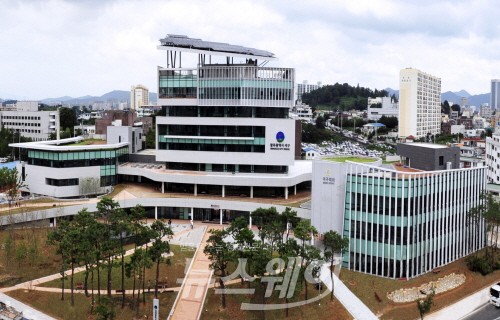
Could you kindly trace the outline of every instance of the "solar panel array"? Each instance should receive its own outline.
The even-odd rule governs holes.
[[[235,45],[224,43],[216,42],[204,41],[200,39],[190,38],[184,35],[177,35],[169,34],[164,38],[160,40],[162,46],[193,49],[211,51],[223,52],[240,54],[257,56],[264,57],[275,58],[274,54],[268,51],[251,48]]]

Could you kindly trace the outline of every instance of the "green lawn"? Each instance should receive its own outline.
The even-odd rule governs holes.
[[[87,297],[83,294],[75,294],[75,306],[70,306],[70,296],[68,292],[65,296],[65,300],[61,302],[61,293],[56,293],[22,290],[8,292],[8,295],[25,303],[45,313],[58,319],[71,320],[82,320],[97,319],[96,315],[90,313],[91,303],[91,297]],[[124,309],[121,308],[121,297],[115,295],[113,298],[115,315],[115,319],[134,319],[136,312],[133,308],[134,302],[131,296],[126,296],[126,305]],[[177,295],[176,292],[159,293],[160,307],[160,319],[166,319],[169,312]],[[152,304],[153,294],[146,294],[146,304],[139,303],[139,319],[152,319]]]
[[[237,295],[236,294],[226,295],[226,300],[227,304],[224,310],[221,306],[221,295],[215,293],[214,289],[209,289],[207,295],[201,317],[202,320],[208,320],[217,319],[222,320],[245,319],[288,319],[293,320],[306,319],[310,320],[319,319],[341,320],[352,319],[352,317],[340,303],[335,299],[331,302],[329,294],[317,301],[304,305],[292,308],[289,308],[289,314],[286,318],[286,309],[270,310],[266,310],[264,316],[263,311],[253,311],[241,310],[241,303],[244,302],[255,304],[261,304],[264,290],[260,284],[252,283],[250,288],[256,288],[255,294]],[[274,290],[272,297],[266,298],[265,304],[285,304],[285,298],[279,299],[279,291]],[[289,303],[301,301],[305,301],[305,292],[303,288],[300,292],[296,292],[293,297],[289,300]],[[308,299],[317,296],[320,292],[312,285],[308,285]],[[230,288],[247,288],[247,285],[234,284],[227,287]]]
[[[175,245],[171,245],[171,251],[175,254],[170,257],[170,266],[164,263],[160,264],[160,281],[167,281],[169,287],[176,287],[181,285],[176,283],[176,279],[180,279],[184,278],[184,271],[186,263],[186,258],[192,258],[194,251]],[[115,260],[116,264],[112,271],[112,290],[121,289],[121,274],[120,259]],[[155,281],[156,263],[152,268],[146,270],[146,278],[145,285],[147,288],[147,281],[149,280],[153,289]],[[107,289],[107,269],[101,267],[100,278],[101,291]],[[61,279],[57,279],[40,285],[40,286],[61,288]],[[129,290],[133,289],[133,277],[129,278],[125,277],[125,289]],[[84,283],[84,272],[75,274],[74,283]],[[97,289],[97,272],[94,272],[94,289]],[[65,284],[65,288],[70,289],[70,277],[67,277]],[[88,286],[90,290],[92,287],[92,283],[89,274]],[[130,255],[125,258],[125,263],[129,261]],[[139,286],[138,281],[136,281],[136,286]]]
[[[20,283],[52,274],[59,272],[60,268],[60,258],[56,253],[54,247],[47,245],[46,241],[48,232],[51,230],[47,228],[28,228],[26,229],[6,230],[0,231],[0,246],[3,245],[5,249],[0,251],[0,287],[8,287]],[[37,250],[33,254],[22,256],[17,254],[19,248],[26,248],[29,250]],[[6,244],[9,237],[12,241],[12,249],[8,250]]]
[[[363,163],[375,162],[377,159],[369,157],[365,157],[347,156],[341,156],[337,157],[325,157],[320,159],[334,162],[343,162],[350,161],[354,162]]]
[[[500,269],[486,276],[469,271],[466,264],[465,257],[459,260],[440,268],[441,270],[439,274],[429,273],[407,281],[396,280],[379,277],[344,269],[341,270],[340,278],[348,288],[362,300],[372,311],[383,319],[396,319],[400,320],[409,319],[415,319],[419,318],[418,310],[415,302],[401,304],[393,302],[386,297],[388,293],[398,289],[416,287],[428,282],[434,281],[447,275],[453,273],[466,275],[466,282],[460,286],[447,292],[436,295],[434,299],[434,304],[431,309],[431,312],[444,307],[469,295],[480,289],[490,285],[499,279],[500,275]],[[380,297],[380,303],[376,298],[375,293]]]

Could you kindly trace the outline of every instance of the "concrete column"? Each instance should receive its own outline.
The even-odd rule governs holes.
[[[53,227],[56,228],[57,226],[56,218],[54,215],[53,222]]]
[[[285,199],[288,199],[288,187],[284,187],[285,197]]]
[[[165,194],[164,189],[165,182],[161,182],[161,191],[163,194],[164,192]]]
[[[224,224],[223,223],[223,211],[224,210],[220,209],[220,225]]]
[[[297,193],[297,185],[294,185],[294,195],[298,194]]]
[[[138,177],[138,182],[140,183],[141,182],[141,178],[143,177],[139,176]]]
[[[197,184],[194,184],[194,196],[197,196]]]
[[[250,198],[251,198],[255,197],[253,195],[253,186],[250,186]]]
[[[158,218],[158,208],[159,207],[155,206],[155,220],[159,219]]]
[[[251,230],[252,226],[252,217],[250,211],[249,213],[249,227]]]
[[[225,187],[226,186],[222,185],[222,195],[223,199],[225,196]]]
[[[194,209],[195,208],[191,207],[190,218],[191,221],[195,220],[194,219]]]
[[[314,235],[311,231],[311,241],[310,245],[313,246],[314,246]]]

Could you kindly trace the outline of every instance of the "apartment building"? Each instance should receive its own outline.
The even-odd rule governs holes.
[[[421,138],[430,135],[435,135],[440,133],[441,112],[440,100],[441,92],[441,79],[434,76],[413,68],[408,68],[400,70],[399,116],[399,137],[404,138],[411,135],[417,138]]]

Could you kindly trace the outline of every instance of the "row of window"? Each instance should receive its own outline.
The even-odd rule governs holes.
[[[199,125],[159,125],[159,135],[188,136],[213,137],[265,137],[265,126],[223,126],[211,125],[207,126]]]
[[[159,150],[179,150],[202,151],[225,152],[242,152],[265,153],[265,146],[263,145],[224,144],[211,144],[189,143],[172,143],[158,142]]]
[[[62,161],[69,160],[91,160],[102,158],[111,158],[122,157],[128,154],[128,147],[113,150],[82,151],[78,152],[56,152],[48,151],[28,150],[28,158],[33,158],[49,160],[58,160]]]
[[[48,185],[61,187],[59,186],[75,186],[79,184],[79,180],[78,178],[62,179],[58,179],[46,178],[46,184]]]
[[[223,88],[219,87],[220,88],[199,88],[199,99],[219,99],[242,100],[240,99],[249,100],[264,100],[287,101],[292,100],[292,89],[268,88],[254,88],[244,87],[240,88],[224,87]]]
[[[38,116],[13,116],[5,115],[1,118],[5,119],[9,119],[24,120],[39,120],[42,118]]]
[[[162,106],[162,116],[179,117],[209,117],[248,118],[279,118],[286,119],[289,115],[289,108],[271,107],[238,107],[228,106],[226,107],[220,106],[215,107],[211,106]]]
[[[254,173],[287,173],[289,167],[285,166],[276,166],[254,165],[247,165],[225,164],[216,164],[194,163],[168,162],[166,162],[166,169],[177,170],[197,171],[214,172],[227,172]]]
[[[3,122],[3,125],[8,126],[16,126],[33,127],[39,127],[42,125],[39,123],[28,123],[10,122]]]
[[[49,160],[45,159],[29,158],[28,160],[28,164],[32,165],[48,167],[57,168],[85,167],[94,166],[105,166],[116,165],[116,158],[96,159],[71,160],[62,161],[60,160]]]

